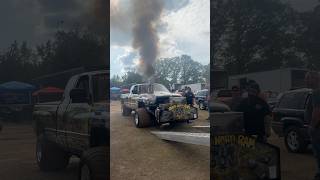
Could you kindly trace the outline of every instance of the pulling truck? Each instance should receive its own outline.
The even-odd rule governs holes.
[[[185,122],[197,119],[198,115],[197,108],[190,106],[186,104],[186,98],[178,94],[172,93],[164,86],[160,84],[156,83],[147,83],[143,84],[137,84],[132,86],[128,95],[122,97],[121,102],[122,116],[128,116],[134,113],[134,122],[137,128],[142,128],[147,127],[153,125],[160,125],[166,123],[173,124],[177,122]]]

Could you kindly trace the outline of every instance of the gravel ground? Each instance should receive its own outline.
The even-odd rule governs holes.
[[[135,128],[131,117],[121,117],[120,106],[119,102],[111,102],[111,180],[133,179],[141,180],[158,179],[169,180],[174,179],[191,180],[205,180],[209,179],[209,148],[199,146],[162,141],[149,132],[155,128],[139,129]],[[288,153],[283,142],[283,138],[278,138],[274,133],[269,139],[269,143],[280,147],[281,159],[282,180],[312,180],[316,169],[315,162],[311,151],[301,154]],[[199,125],[206,125],[209,123],[206,119],[209,114],[205,111],[199,111],[199,119],[195,122],[191,124],[182,124],[169,130],[183,131],[190,131],[190,126]],[[164,127],[162,130],[168,130]]]
[[[206,147],[164,141],[151,134],[149,130],[154,130],[154,128],[139,129],[134,127],[133,118],[131,117],[124,117],[121,115],[119,102],[111,102],[111,155],[111,180],[148,180],[152,179],[157,180],[209,180],[210,149]],[[201,125],[208,124],[208,113],[205,111],[201,111],[199,121],[191,124],[181,124],[170,130],[180,130],[189,128],[194,125]],[[160,130],[167,130],[165,127]]]
[[[140,129],[135,128],[131,117],[122,117],[120,113],[120,107],[118,102],[111,102],[111,109],[111,177],[112,180],[145,180],[156,179],[163,180],[209,180],[209,148],[200,146],[169,142],[161,140],[150,133],[150,130],[155,130],[154,128]],[[27,124],[4,124],[3,129],[0,133],[0,180],[57,180],[76,180],[79,158],[72,158],[70,163],[66,170],[55,172],[41,172],[38,167],[35,160],[35,146],[36,138],[33,133],[31,125]],[[282,139],[273,135],[269,140],[273,144],[281,148],[282,180],[312,180],[315,170],[315,161],[312,155],[311,151],[301,154],[288,153],[285,147]],[[208,121],[206,119],[209,114],[205,111],[200,111],[200,117],[196,122],[189,124],[180,124],[172,129],[168,128],[156,129],[163,130],[188,131],[192,125],[207,125]]]
[[[35,158],[35,148],[36,138],[33,132],[31,125],[11,124],[5,124],[2,131],[0,133],[0,179],[3,180],[58,180],[77,180],[78,158],[72,158],[70,163],[66,170],[56,172],[41,172],[38,167]]]

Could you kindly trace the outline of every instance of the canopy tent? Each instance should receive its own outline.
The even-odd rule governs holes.
[[[123,89],[122,88],[121,93],[129,93],[131,91],[128,89]]]
[[[40,94],[44,94],[59,93],[63,93],[64,91],[65,90],[55,87],[45,87],[47,88],[43,88],[34,92],[34,93],[31,95],[36,96]]]
[[[116,87],[111,87],[110,90],[113,91],[120,91],[120,88]]]
[[[110,98],[113,99],[118,99],[120,97],[121,91],[120,93],[121,88],[115,87],[110,88],[111,92],[110,93]]]
[[[33,93],[32,95],[34,98],[34,102],[37,103],[47,102],[56,101],[60,101],[62,97],[64,90],[61,89],[56,87],[45,87]]]
[[[36,87],[30,84],[25,83],[16,81],[12,81],[8,82],[5,83],[1,84],[0,85],[0,92],[3,91],[32,91],[36,89]]]
[[[30,104],[31,102],[31,94],[36,88],[36,87],[30,84],[25,83],[16,81],[11,81],[1,84],[0,85],[0,104]]]

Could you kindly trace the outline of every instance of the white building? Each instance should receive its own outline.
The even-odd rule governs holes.
[[[268,91],[281,92],[286,91],[291,89],[295,89],[299,88],[304,87],[304,78],[305,74],[308,70],[307,69],[289,68],[284,68],[286,69],[281,69],[259,72],[252,73],[230,76],[229,75],[228,83],[228,87],[230,88],[235,85],[237,85],[240,87],[248,80],[254,80],[259,84],[262,91]]]
[[[193,92],[198,92],[196,91],[202,90],[208,88],[206,84],[204,83],[197,83],[193,84],[189,84],[183,85],[182,84],[181,89],[183,89],[187,86],[188,87],[190,87]]]

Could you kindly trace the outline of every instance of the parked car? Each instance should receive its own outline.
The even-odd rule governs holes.
[[[279,100],[278,96],[280,95],[276,92],[270,91],[266,91],[265,93],[264,91],[265,98],[270,107],[271,110],[275,107]]]
[[[199,109],[204,110],[206,110],[208,107],[208,103],[209,93],[208,89],[203,89],[205,90],[201,90],[196,93],[195,98],[196,103],[199,107]]]
[[[216,100],[225,104],[229,106],[229,108],[232,100],[232,90],[227,89],[223,89],[218,91],[216,96]]]
[[[305,118],[306,106],[310,97],[312,90],[304,88],[306,89],[293,90],[285,92],[281,95],[278,103],[273,110],[273,118],[272,127],[275,133],[280,137],[284,137],[284,141],[288,151],[296,153],[299,152],[303,152],[307,147],[310,142],[309,136],[307,132],[308,127],[308,123]]]
[[[230,106],[228,106],[223,103],[215,101],[210,101],[209,104],[209,111],[210,113],[221,112],[229,112],[231,111],[229,107]]]

